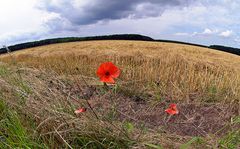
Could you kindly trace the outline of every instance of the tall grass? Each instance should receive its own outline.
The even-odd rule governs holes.
[[[1,99],[0,104],[0,120],[1,118],[0,125],[0,148],[46,148],[47,146],[40,141],[42,140],[38,140],[37,138],[32,138],[30,134],[28,134],[27,130],[23,125],[22,120],[16,112],[8,108],[6,104]]]
[[[120,79],[121,83],[130,88],[148,93],[155,97],[155,96],[159,95],[163,97],[167,96],[173,99],[182,101],[211,102],[226,102],[239,101],[240,97],[240,70],[233,67],[228,67],[215,63],[211,64],[201,61],[191,61],[178,55],[174,55],[166,57],[156,58],[152,58],[141,56],[124,56],[112,55],[94,56],[86,55],[68,54],[70,55],[37,57],[29,55],[19,55],[15,57],[18,62],[22,62],[27,65],[42,69],[53,70],[59,74],[80,75],[96,78],[96,69],[99,65],[101,63],[105,61],[113,61],[122,71]],[[2,59],[7,62],[8,58]]]
[[[0,96],[1,100],[0,105],[0,147],[3,148],[127,148],[134,143],[134,142],[122,128],[122,124],[115,122],[111,122],[107,120],[102,120],[94,118],[94,116],[90,111],[82,116],[75,115],[74,110],[86,104],[84,100],[77,99],[80,101],[73,100],[70,96],[54,88],[49,88],[48,83],[51,81],[56,81],[62,84],[61,80],[57,79],[53,73],[46,74],[35,70],[29,71],[18,67],[17,72],[13,66],[10,70],[8,65],[0,65],[0,83],[1,81]],[[39,79],[38,75],[43,75]]]

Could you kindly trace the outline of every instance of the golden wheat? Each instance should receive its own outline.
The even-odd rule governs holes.
[[[239,101],[240,97],[240,57],[235,55],[200,47],[194,46],[160,42],[128,41],[91,41],[56,44],[27,49],[16,52],[13,53],[13,57],[17,61],[33,67],[53,70],[61,74],[82,75],[90,77],[96,77],[95,73],[98,66],[105,61],[111,61],[120,67],[122,71],[120,79],[120,83],[139,92],[145,92],[154,96],[160,95],[163,98],[167,96],[173,99],[179,100],[196,101],[196,102],[203,101],[211,102],[214,101]],[[2,55],[0,58],[2,61],[11,63],[13,58],[6,55]]]

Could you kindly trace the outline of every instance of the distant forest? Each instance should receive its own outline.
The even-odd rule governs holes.
[[[240,55],[240,49],[236,48],[228,47],[219,45],[215,45],[207,46],[196,44],[184,42],[168,40],[156,40],[150,37],[136,34],[118,34],[114,35],[97,36],[87,37],[70,37],[60,38],[48,39],[37,41],[23,43],[10,46],[8,46],[9,50],[11,51],[15,51],[24,49],[29,48],[46,45],[58,43],[75,42],[82,41],[101,40],[130,40],[145,41],[162,42],[166,42],[184,44],[198,46],[212,49],[226,52],[238,55]],[[0,54],[7,53],[7,49],[4,47],[0,49]]]

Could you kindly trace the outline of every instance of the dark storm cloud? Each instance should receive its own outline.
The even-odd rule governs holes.
[[[53,12],[59,14],[63,18],[67,20],[74,25],[83,25],[92,24],[96,23],[100,21],[104,21],[115,20],[125,18],[136,18],[153,17],[161,15],[163,11],[171,7],[183,7],[191,4],[194,0],[42,0],[42,4],[41,4],[40,8],[45,10],[49,12]]]

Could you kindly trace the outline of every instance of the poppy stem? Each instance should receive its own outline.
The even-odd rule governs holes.
[[[109,89],[109,87],[105,81],[104,84],[103,84],[105,89]]]
[[[87,99],[86,100],[86,101],[88,105],[88,106],[91,110],[97,119],[99,119],[99,118],[96,113]]]
[[[89,102],[87,98],[85,98],[86,101],[88,106],[93,113],[98,120],[99,118],[94,110]],[[76,84],[80,92],[82,90],[78,82],[78,80],[76,77],[75,79],[77,83],[78,84]],[[85,82],[88,88],[89,86],[86,81],[85,81],[83,77],[81,78],[84,80],[84,84]]]

